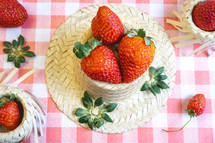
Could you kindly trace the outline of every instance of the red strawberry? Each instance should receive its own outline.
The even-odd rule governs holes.
[[[215,29],[215,1],[213,0],[208,0],[200,2],[194,7],[192,14],[193,22],[194,22],[196,26],[205,31],[214,31]]]
[[[0,104],[0,125],[1,125],[5,126],[9,131],[13,130],[18,127],[21,121],[21,110],[17,102],[13,100],[15,97],[16,96],[12,94],[14,97],[12,97],[9,99],[5,97],[0,100],[1,101]]]
[[[196,117],[202,114],[204,111],[206,107],[206,100],[203,94],[196,94],[189,102],[187,106],[187,110],[185,111],[188,111],[189,116],[190,114],[190,119],[183,127],[178,130],[169,131],[165,130],[162,131],[171,132],[176,132],[181,130],[190,122],[193,117]]]
[[[124,28],[122,23],[118,16],[106,6],[100,6],[96,16],[93,19],[91,25],[91,29],[94,37],[99,40],[102,40],[104,44],[112,44],[118,42],[124,34]]]
[[[122,77],[121,79],[121,74],[118,63],[114,54],[110,49],[103,45],[102,46],[100,41],[93,39],[90,43],[86,42],[83,46],[80,42],[76,42],[73,50],[77,57],[81,59],[81,67],[84,72],[92,79],[100,81],[108,82],[116,84],[121,83]]]
[[[189,115],[194,117],[196,113],[197,116],[201,115],[204,111],[206,107],[206,100],[203,94],[196,94],[189,102],[188,106],[187,107],[187,108]]]
[[[0,0],[0,25],[4,27],[18,27],[24,24],[28,17],[28,15],[24,7],[16,0]]]
[[[129,32],[129,34],[123,37],[120,43],[119,48],[119,60],[121,65],[123,77],[123,82],[128,83],[132,82],[133,81],[142,75],[148,68],[152,62],[154,58],[155,52],[155,47],[153,42],[152,42],[150,37],[146,37],[145,31],[143,29],[137,30],[133,29],[133,30]]]

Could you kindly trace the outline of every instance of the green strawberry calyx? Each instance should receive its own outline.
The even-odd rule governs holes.
[[[167,89],[170,87],[163,81],[168,78],[167,77],[166,75],[162,75],[162,74],[164,71],[164,67],[162,67],[155,69],[155,68],[151,66],[150,68],[149,66],[149,72],[150,80],[146,81],[141,88],[141,91],[149,90],[150,91],[156,96],[156,94],[162,93],[161,92],[160,88],[161,89]]]
[[[190,118],[180,129],[176,130],[170,130],[172,131],[162,129],[163,131],[168,132],[176,132],[180,131],[190,122],[193,117],[197,117],[197,116],[196,112],[192,109],[190,110],[186,110],[190,116]]]
[[[130,37],[136,37],[134,36],[139,37],[145,40],[145,44],[148,46],[151,46],[152,44],[152,38],[148,36],[146,36],[146,33],[144,29],[131,29],[131,30],[127,32],[127,36]]]
[[[3,44],[6,48],[3,49],[3,52],[6,54],[8,54],[7,61],[10,62],[14,62],[15,67],[20,68],[21,64],[22,63],[26,62],[25,56],[26,57],[35,57],[35,54],[33,52],[29,51],[27,51],[31,48],[28,46],[23,47],[23,46],[25,42],[25,40],[23,36],[21,34],[18,38],[18,41],[14,40],[11,42],[13,43],[11,43],[7,41],[3,42]]]
[[[98,46],[102,44],[102,41],[99,41],[95,39],[91,40],[89,43],[88,41],[83,44],[80,43],[82,42],[78,42],[74,43],[74,46],[73,51],[76,56],[80,59],[81,59],[90,55],[91,51],[93,50]]]
[[[82,98],[82,102],[84,106],[87,109],[79,108],[75,111],[75,115],[81,118],[78,119],[79,124],[80,123],[88,123],[88,126],[93,130],[96,126],[96,128],[100,128],[105,122],[105,121],[109,122],[113,122],[113,121],[109,115],[105,112],[111,112],[115,110],[117,106],[117,104],[115,103],[111,103],[107,105],[104,105],[104,99],[101,97],[94,100],[93,99],[87,91],[86,92],[85,90],[84,95]]]
[[[4,97],[0,99],[0,107],[4,106],[6,103],[16,99],[15,94],[12,93],[11,95],[7,96]]]

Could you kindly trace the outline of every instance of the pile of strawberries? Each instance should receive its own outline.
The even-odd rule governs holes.
[[[91,28],[93,35],[95,39],[89,42],[82,44],[79,42],[77,42],[73,45],[75,46],[73,50],[76,56],[81,59],[81,67],[88,77],[95,80],[107,82],[117,84],[124,82],[125,83],[131,83],[143,74],[148,68],[152,62],[154,58],[155,52],[155,46],[151,38],[146,36],[146,32],[142,29],[132,29],[128,33],[124,35],[124,27],[119,17],[112,11],[106,6],[101,6],[98,10],[97,15],[93,19],[91,24]],[[109,47],[119,42],[119,46],[114,53]]]

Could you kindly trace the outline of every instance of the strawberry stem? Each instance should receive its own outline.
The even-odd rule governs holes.
[[[168,132],[176,132],[180,131],[191,121],[192,117],[189,117],[191,118],[187,121],[189,122],[185,122],[187,123],[183,125],[180,129],[176,130],[175,130],[170,131],[162,129],[163,131]]]

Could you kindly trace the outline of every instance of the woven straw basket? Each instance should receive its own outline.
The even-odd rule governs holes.
[[[34,129],[34,135],[35,143],[38,143],[38,133],[37,129],[36,120],[40,121],[39,122],[40,134],[43,135],[42,124],[42,119],[45,123],[45,119],[43,115],[45,114],[44,109],[43,111],[44,106],[36,97],[27,91],[25,91],[19,88],[13,87],[15,86],[21,82],[26,78],[33,73],[37,71],[36,69],[32,70],[25,74],[25,75],[9,86],[5,86],[5,85],[13,76],[18,70],[19,69],[14,69],[0,85],[0,98],[5,95],[13,93],[23,106],[23,116],[22,120],[20,124],[16,129],[12,131],[8,131],[0,127],[0,142],[10,142],[10,143],[14,142],[18,142],[26,140],[31,134],[33,127]],[[0,73],[0,80],[3,75],[5,73]]]
[[[100,4],[98,5],[94,5],[80,10],[67,19],[56,31],[51,40],[47,54],[46,60],[45,71],[47,86],[52,98],[56,103],[59,109],[69,118],[78,124],[78,118],[74,115],[74,111],[78,108],[83,106],[81,102],[81,98],[86,90],[91,92],[96,97],[103,96],[106,100],[106,104],[113,101],[118,104],[117,110],[109,114],[114,122],[112,123],[105,123],[102,127],[94,130],[104,133],[120,133],[141,126],[152,118],[164,105],[171,94],[175,79],[175,57],[174,48],[163,28],[152,18],[145,13],[132,7],[119,4]],[[149,76],[147,72],[135,81],[130,84],[121,84],[115,85],[107,83],[95,81],[87,77],[80,67],[80,62],[73,53],[73,46],[76,41],[79,41],[83,43],[92,38],[92,34],[90,28],[92,19],[96,14],[100,5],[106,5],[119,16],[126,30],[133,28],[139,29],[144,28],[148,36],[152,37],[156,42],[156,54],[152,65],[156,68],[163,66],[165,67],[164,73],[169,77],[165,81],[170,87],[170,89],[164,90],[157,96],[153,96],[153,94],[149,92],[140,92],[140,88]],[[87,125],[81,124],[82,126],[87,128]]]
[[[201,39],[201,42],[206,42],[211,41],[215,42],[215,32],[209,32],[202,30],[195,25],[192,19],[192,13],[193,9],[199,2],[204,1],[206,0],[188,0],[186,1],[185,1],[182,11],[182,16],[185,21],[184,24],[187,24],[188,28],[190,28],[194,35],[199,39]]]

